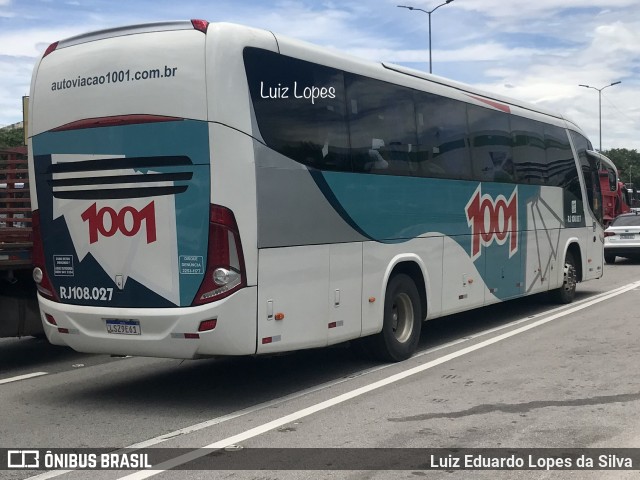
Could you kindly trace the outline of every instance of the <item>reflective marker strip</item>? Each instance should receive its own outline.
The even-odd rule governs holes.
[[[281,339],[281,335],[276,335],[278,336],[266,337],[262,339],[262,344],[268,344],[280,341]]]
[[[65,334],[78,334],[80,333],[78,329],[59,327],[58,328],[58,333]]]
[[[0,384],[2,384],[9,383],[26,379],[40,376],[48,374],[48,372],[36,372],[32,373],[9,378],[4,379],[0,379]]]
[[[199,339],[200,337],[199,333],[171,333],[171,338],[178,339]]]

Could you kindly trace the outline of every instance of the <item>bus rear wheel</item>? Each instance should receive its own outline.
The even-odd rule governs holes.
[[[577,280],[576,265],[573,255],[570,251],[567,251],[565,256],[564,269],[563,282],[562,286],[554,291],[554,299],[559,303],[566,304],[570,303],[574,300],[575,296]]]
[[[371,351],[376,357],[384,361],[399,362],[412,356],[416,349],[420,336],[422,321],[421,303],[418,291],[414,281],[407,274],[396,274],[389,280],[386,291],[384,309],[383,327],[381,332],[371,339]]]

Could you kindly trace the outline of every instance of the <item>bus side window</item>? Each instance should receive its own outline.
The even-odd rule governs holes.
[[[544,124],[537,121],[514,115],[510,115],[513,160],[516,178],[519,183],[538,185],[545,185],[548,181],[548,172],[552,165],[546,162],[548,161],[545,150],[544,129]]]
[[[602,194],[601,193],[598,169],[595,159],[587,154],[587,150],[591,149],[591,145],[587,139],[581,135],[575,132],[571,132],[572,137],[579,159],[585,183],[586,191],[588,198],[588,203],[596,219],[603,224]]]
[[[355,171],[392,175],[412,175],[416,167],[413,160],[417,139],[412,91],[407,88],[351,74],[345,74],[347,89],[347,103],[349,107],[349,125],[352,160]]]
[[[468,105],[468,116],[471,145],[471,154],[474,178],[480,181],[511,182],[515,181],[513,161],[511,149],[511,136],[509,124],[509,114],[473,105]]]
[[[460,179],[471,179],[471,164],[468,143],[468,131],[466,117],[466,104],[459,101],[438,96],[424,92],[415,92],[416,120],[418,131],[418,149],[417,153],[418,175],[425,177]]]
[[[244,51],[245,64],[252,101],[260,133],[267,146],[294,160],[314,168],[329,170],[351,171],[343,73],[335,69],[278,54],[273,52],[247,47]],[[324,88],[324,96],[311,101],[299,93],[319,86]]]

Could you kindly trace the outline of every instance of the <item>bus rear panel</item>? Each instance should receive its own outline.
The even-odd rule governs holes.
[[[195,21],[139,26],[79,36],[51,46],[36,68],[32,89],[33,115],[31,145],[35,192],[34,223],[37,239],[35,262],[45,327],[50,341],[84,351],[127,354],[132,352],[122,339],[154,339],[136,346],[136,352],[143,355],[190,357],[202,354],[199,340],[215,331],[215,353],[253,353],[256,340],[237,343],[237,328],[255,329],[254,321],[247,325],[222,321],[217,318],[235,307],[225,305],[230,294],[246,286],[240,238],[233,212],[224,207],[211,204],[211,170],[205,63],[206,35]],[[211,302],[222,305],[212,315]],[[212,280],[215,271],[221,279],[219,284]],[[244,302],[255,302],[247,291]],[[226,318],[238,316],[227,312]]]

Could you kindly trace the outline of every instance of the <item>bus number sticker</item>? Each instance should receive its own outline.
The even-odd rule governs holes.
[[[88,287],[74,286],[68,287],[60,286],[60,300],[67,300],[106,301],[111,301],[113,296],[113,288],[95,287]]]
[[[103,237],[112,237],[115,233],[119,231],[124,235],[128,237],[133,237],[140,231],[143,221],[145,225],[147,244],[155,242],[157,238],[154,201],[153,201],[139,211],[130,205],[123,208],[118,212],[108,206],[102,208],[98,210],[96,202],[82,213],[81,217],[84,222],[88,222],[89,232],[89,242],[92,244],[98,242],[100,233]]]
[[[465,210],[472,235],[471,257],[474,261],[481,255],[481,246],[489,247],[494,241],[499,245],[504,245],[509,239],[509,259],[518,251],[518,223],[517,190],[516,186],[508,201],[504,195],[499,195],[494,199],[488,194],[482,194],[480,184],[471,199],[466,206]]]

